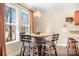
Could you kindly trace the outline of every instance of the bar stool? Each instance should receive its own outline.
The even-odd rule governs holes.
[[[32,56],[38,56],[38,45],[37,44],[32,42],[31,47],[31,52]]]
[[[56,46],[59,36],[59,34],[53,34],[52,37],[52,39],[50,43],[51,43],[50,50],[50,55],[56,55],[57,57],[57,53]]]
[[[35,38],[37,39],[36,43],[37,42],[39,47],[38,48],[38,52],[39,56],[50,56],[50,41],[46,41],[45,38]]]
[[[49,42],[51,41],[44,41],[44,43],[42,45],[42,56],[50,56],[50,46]]]
[[[20,56],[27,56],[25,55],[30,56],[30,45],[31,39],[30,41],[31,37],[30,35],[26,35],[20,34],[22,43],[23,43],[23,45],[21,49]]]
[[[78,41],[77,41],[73,38],[69,38],[67,42],[67,54],[70,56],[77,56],[78,54],[77,55],[78,45]]]
[[[37,46],[38,48],[38,56],[42,56],[42,49],[44,43],[45,45],[44,38],[39,37],[35,37]]]

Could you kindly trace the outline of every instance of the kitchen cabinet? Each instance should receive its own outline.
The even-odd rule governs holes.
[[[74,21],[75,25],[79,25],[79,10],[78,10],[74,12]]]
[[[72,23],[73,21],[73,17],[66,17],[66,22],[68,22]]]

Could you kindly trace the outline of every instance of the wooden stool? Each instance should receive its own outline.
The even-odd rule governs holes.
[[[32,56],[38,56],[38,45],[36,44],[32,46],[31,47]]]
[[[42,52],[41,50],[42,56],[50,56],[50,45],[48,40],[45,44],[42,44]]]
[[[70,38],[69,39],[67,43],[67,54],[70,56],[77,56],[78,54],[77,53],[78,47],[77,43],[79,42],[75,40],[76,39]]]
[[[51,51],[50,55],[56,55],[57,57],[57,53],[56,46],[59,36],[59,34],[53,34],[52,37],[51,45],[50,50]]]
[[[31,37],[30,35],[26,35],[20,34],[22,43],[23,43],[23,45],[21,49],[20,56],[30,56],[30,47],[31,39],[30,41]]]

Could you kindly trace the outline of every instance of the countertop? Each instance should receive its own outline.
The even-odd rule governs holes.
[[[70,31],[70,33],[74,34],[79,35],[79,31]]]

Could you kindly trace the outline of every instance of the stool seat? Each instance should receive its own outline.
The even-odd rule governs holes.
[[[32,40],[28,40],[24,39],[20,41],[23,41],[28,42],[32,42]]]

